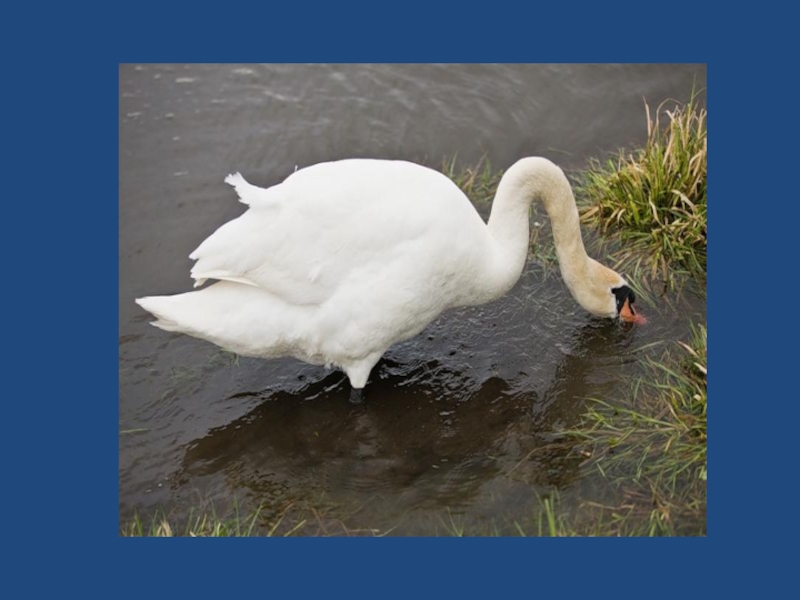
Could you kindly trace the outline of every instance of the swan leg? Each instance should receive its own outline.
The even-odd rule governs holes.
[[[349,399],[349,403],[356,405],[362,404],[364,401],[364,388],[351,388]]]
[[[383,354],[383,350],[371,354],[362,359],[343,366],[351,385],[350,402],[354,404],[361,404],[364,400],[363,390],[366,385],[371,370]]]

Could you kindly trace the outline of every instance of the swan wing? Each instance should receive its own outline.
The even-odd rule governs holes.
[[[244,214],[220,227],[189,256],[196,261],[191,273],[198,286],[208,279],[225,280],[258,287],[294,305],[322,304],[350,279],[366,269],[395,260],[415,244],[441,244],[448,230],[459,227],[453,217],[466,209],[475,214],[466,218],[480,219],[462,192],[445,175],[411,163],[352,159],[315,165],[295,172],[282,183],[266,189],[249,184],[238,174],[229,176],[226,181],[234,186],[242,202],[250,206]]]

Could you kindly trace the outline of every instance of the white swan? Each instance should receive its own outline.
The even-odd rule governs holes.
[[[541,199],[551,220],[561,274],[577,303],[594,315],[641,323],[644,319],[633,311],[634,296],[623,277],[586,255],[572,190],[562,170],[547,159],[532,157],[519,160],[502,176],[487,225],[464,194],[449,178],[434,170],[404,161],[353,159],[318,164],[296,171],[282,183],[266,189],[251,185],[238,173],[225,179],[249,208],[244,214],[220,227],[189,256],[197,261],[191,271],[196,287],[211,278],[219,281],[201,290],[169,296],[139,298],[136,302],[159,319],[152,325],[204,339],[244,356],[268,358],[291,356],[310,363],[340,367],[348,375],[356,402],[374,365],[391,345],[417,335],[445,309],[489,302],[508,292],[521,277],[529,244],[529,206],[534,199]]]

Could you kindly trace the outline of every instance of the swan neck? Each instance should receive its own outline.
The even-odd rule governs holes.
[[[560,268],[563,279],[575,296],[576,287],[586,280],[589,274],[591,260],[586,253],[581,234],[578,210],[570,184],[562,170],[547,159],[539,158],[527,158],[519,161],[510,168],[501,180],[492,208],[488,225],[491,234],[499,249],[499,255],[506,260],[518,278],[526,261],[529,243],[529,211],[531,203],[535,200],[541,201],[550,219]]]

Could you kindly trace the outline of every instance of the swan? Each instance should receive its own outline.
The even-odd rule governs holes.
[[[265,189],[249,184],[239,172],[225,178],[248,208],[242,215],[221,226],[189,256],[195,262],[190,272],[197,288],[209,280],[217,280],[199,290],[167,296],[141,297],[135,302],[158,319],[151,324],[159,328],[200,338],[243,356],[267,358],[290,356],[309,363],[342,368],[351,383],[351,401],[360,402],[370,371],[390,346],[417,335],[444,310],[487,303],[510,291],[522,274],[529,246],[529,206],[534,199],[542,201],[550,218],[561,275],[574,300],[592,315],[643,324],[646,319],[634,311],[635,296],[623,276],[589,257],[584,249],[573,191],[562,169],[544,157],[526,157],[513,164],[501,178],[487,224],[458,186],[441,172],[403,160],[349,159],[321,163],[295,171],[281,183]]]

